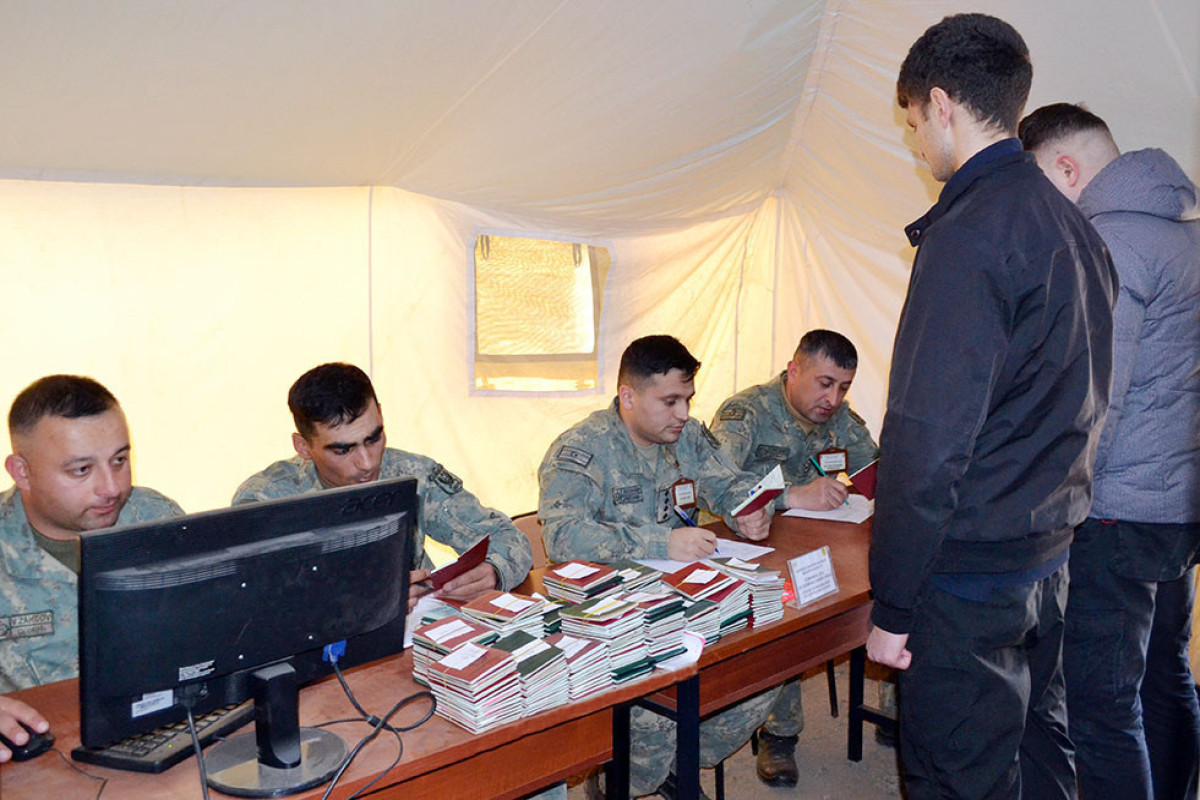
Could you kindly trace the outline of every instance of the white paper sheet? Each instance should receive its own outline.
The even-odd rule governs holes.
[[[802,509],[790,509],[783,514],[786,516],[855,523],[860,523],[871,517],[874,511],[874,501],[868,500],[863,496],[858,494],[851,494],[848,498],[848,502],[831,511],[813,511]]]

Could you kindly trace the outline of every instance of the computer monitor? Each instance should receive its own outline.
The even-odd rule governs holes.
[[[256,731],[215,745],[206,758],[211,786],[243,796],[273,796],[318,785],[329,779],[346,755],[345,743],[330,732],[298,728],[298,686],[333,672],[323,653],[325,646],[346,641],[339,665],[354,666],[402,651],[417,505],[416,480],[401,478],[82,534],[79,581],[80,707],[82,745],[97,748],[186,718],[185,701],[197,715],[254,697]],[[258,769],[237,768],[215,749],[246,739],[237,758],[258,759]],[[219,773],[258,775],[259,789],[231,790]]]

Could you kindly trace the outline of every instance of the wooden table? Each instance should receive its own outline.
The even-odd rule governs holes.
[[[849,750],[851,759],[861,758],[861,724],[866,720],[875,721],[879,714],[862,706],[862,667],[872,605],[868,576],[868,556],[871,520],[858,525],[777,515],[772,521],[769,537],[761,543],[776,549],[757,560],[769,568],[785,571],[787,559],[829,545],[839,591],[798,609],[786,604],[781,621],[734,633],[706,648],[700,659],[698,674],[651,696],[652,703],[678,719],[677,765],[679,798],[696,798],[699,792],[698,721],[839,656],[853,654],[851,667],[858,666],[851,680],[849,724]],[[531,573],[525,588],[540,588],[544,568]],[[709,526],[725,539],[735,535],[722,523]]]
[[[655,673],[639,681],[475,736],[438,716],[404,736],[404,758],[372,789],[371,797],[401,797],[410,800],[474,797],[515,798],[614,758],[613,740],[628,736],[628,706],[646,695],[679,717],[679,797],[698,797],[698,720],[866,644],[871,604],[867,574],[870,521],[859,526],[777,516],[765,543],[777,549],[760,560],[770,568],[785,569],[786,558],[829,545],[840,591],[798,610],[786,605],[783,620],[735,633],[706,648],[697,665],[671,673]],[[146,775],[66,762],[53,752],[29,762],[0,765],[0,796],[5,800],[71,800],[96,797],[101,783],[87,775],[109,780],[102,798],[199,798],[198,773],[191,758],[160,775]],[[347,671],[347,680],[367,710],[381,715],[399,699],[422,688],[411,680],[411,653]],[[77,680],[28,689],[14,695],[39,709],[50,720],[59,751],[66,755],[79,743]],[[355,715],[336,680],[327,679],[301,691],[300,714],[302,726]],[[396,752],[395,738],[384,733],[361,752],[332,797],[345,798],[391,764]],[[852,753],[856,727],[861,738],[861,684],[856,704],[852,679],[850,724]],[[365,724],[342,724],[332,728],[352,744],[369,731]],[[396,716],[394,725],[410,723],[425,711],[420,701]],[[541,570],[535,570],[521,589],[540,588]],[[319,799],[323,787],[294,796]],[[731,538],[729,530],[717,524],[718,533]],[[609,796],[617,796],[621,789],[613,785]]]
[[[369,797],[441,800],[453,798],[517,798],[612,758],[613,709],[696,673],[693,667],[670,673],[654,673],[639,681],[475,735],[437,715],[415,730],[403,734],[404,758],[372,788]],[[72,800],[96,797],[101,788],[100,778],[109,780],[101,798],[198,799],[200,792],[197,763],[191,758],[156,776],[67,762],[52,751],[28,762],[0,764],[0,797],[4,800]],[[347,681],[366,710],[382,715],[400,698],[424,688],[413,682],[410,652],[345,672]],[[55,747],[69,760],[70,749],[79,744],[78,681],[70,680],[16,692],[13,696],[31,704],[48,718],[57,739]],[[338,683],[330,678],[304,688],[300,696],[300,719],[302,726],[356,715]],[[360,753],[332,796],[346,798],[390,765],[396,754],[396,739],[385,732]],[[364,723],[346,723],[331,727],[352,746],[371,729]],[[395,725],[405,725],[421,717],[429,705],[418,700],[392,718]],[[325,786],[292,797],[320,798]],[[212,797],[228,797],[213,790]],[[252,724],[240,732],[253,731]]]

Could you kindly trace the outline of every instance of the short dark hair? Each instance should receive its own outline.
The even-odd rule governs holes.
[[[651,335],[634,340],[625,350],[621,359],[618,376],[618,385],[634,385],[657,374],[666,374],[673,369],[680,369],[688,380],[693,379],[700,366],[700,362],[694,358],[683,344],[670,335]]]
[[[36,380],[19,393],[13,402],[8,415],[8,424],[10,435],[27,433],[45,416],[58,416],[73,419],[98,415],[120,405],[112,393],[97,381],[89,377],[61,374],[55,374]]]
[[[298,432],[307,440],[315,433],[317,424],[333,427],[355,420],[364,413],[372,400],[378,402],[371,380],[360,368],[350,364],[337,362],[323,364],[308,371],[298,378],[289,391],[288,403]]]
[[[1095,131],[1100,132],[1111,138],[1111,132],[1104,121],[1081,104],[1056,103],[1041,107],[1023,118],[1018,127],[1018,134],[1025,150],[1034,151],[1049,143],[1054,142],[1078,133]]]
[[[839,368],[847,370],[856,370],[858,360],[857,351],[852,342],[845,336],[834,331],[822,329],[815,329],[806,333],[799,342],[794,358],[798,358],[801,353],[813,358],[824,356],[833,361]]]
[[[967,107],[980,121],[997,127],[1006,132],[1014,132],[1032,83],[1032,67],[1028,47],[1018,32],[1006,22],[985,14],[969,13],[948,16],[927,30],[911,47],[901,67],[897,84],[897,101],[902,109],[915,102],[923,112],[933,88],[940,87],[955,101]]]

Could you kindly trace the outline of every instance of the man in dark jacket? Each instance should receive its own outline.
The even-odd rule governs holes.
[[[1088,519],[1077,528],[1071,549],[1070,582],[1063,654],[1071,737],[1075,745],[1081,797],[1195,799],[1200,762],[1200,712],[1188,657],[1193,599],[1193,577],[1200,541],[1200,207],[1197,188],[1170,156],[1155,148],[1121,154],[1103,120],[1080,106],[1061,103],[1040,108],[1020,123],[1021,139],[1051,181],[1086,214],[1108,245],[1121,282],[1114,318],[1114,375],[1111,405],[1096,457],[1093,507]]]
[[[1010,25],[984,14],[951,15],[925,32],[910,50],[900,70],[897,99],[933,176],[946,184],[934,208],[906,230],[918,250],[897,332],[883,429],[870,573],[875,599],[867,651],[874,660],[900,669],[900,748],[909,797],[1075,798],[1075,782],[1066,722],[1061,649],[1067,583],[1066,560],[1074,528],[1085,519],[1091,502],[1092,462],[1109,398],[1115,275],[1101,239],[1075,207],[1053,188],[1014,135],[1033,75],[1026,44]]]

